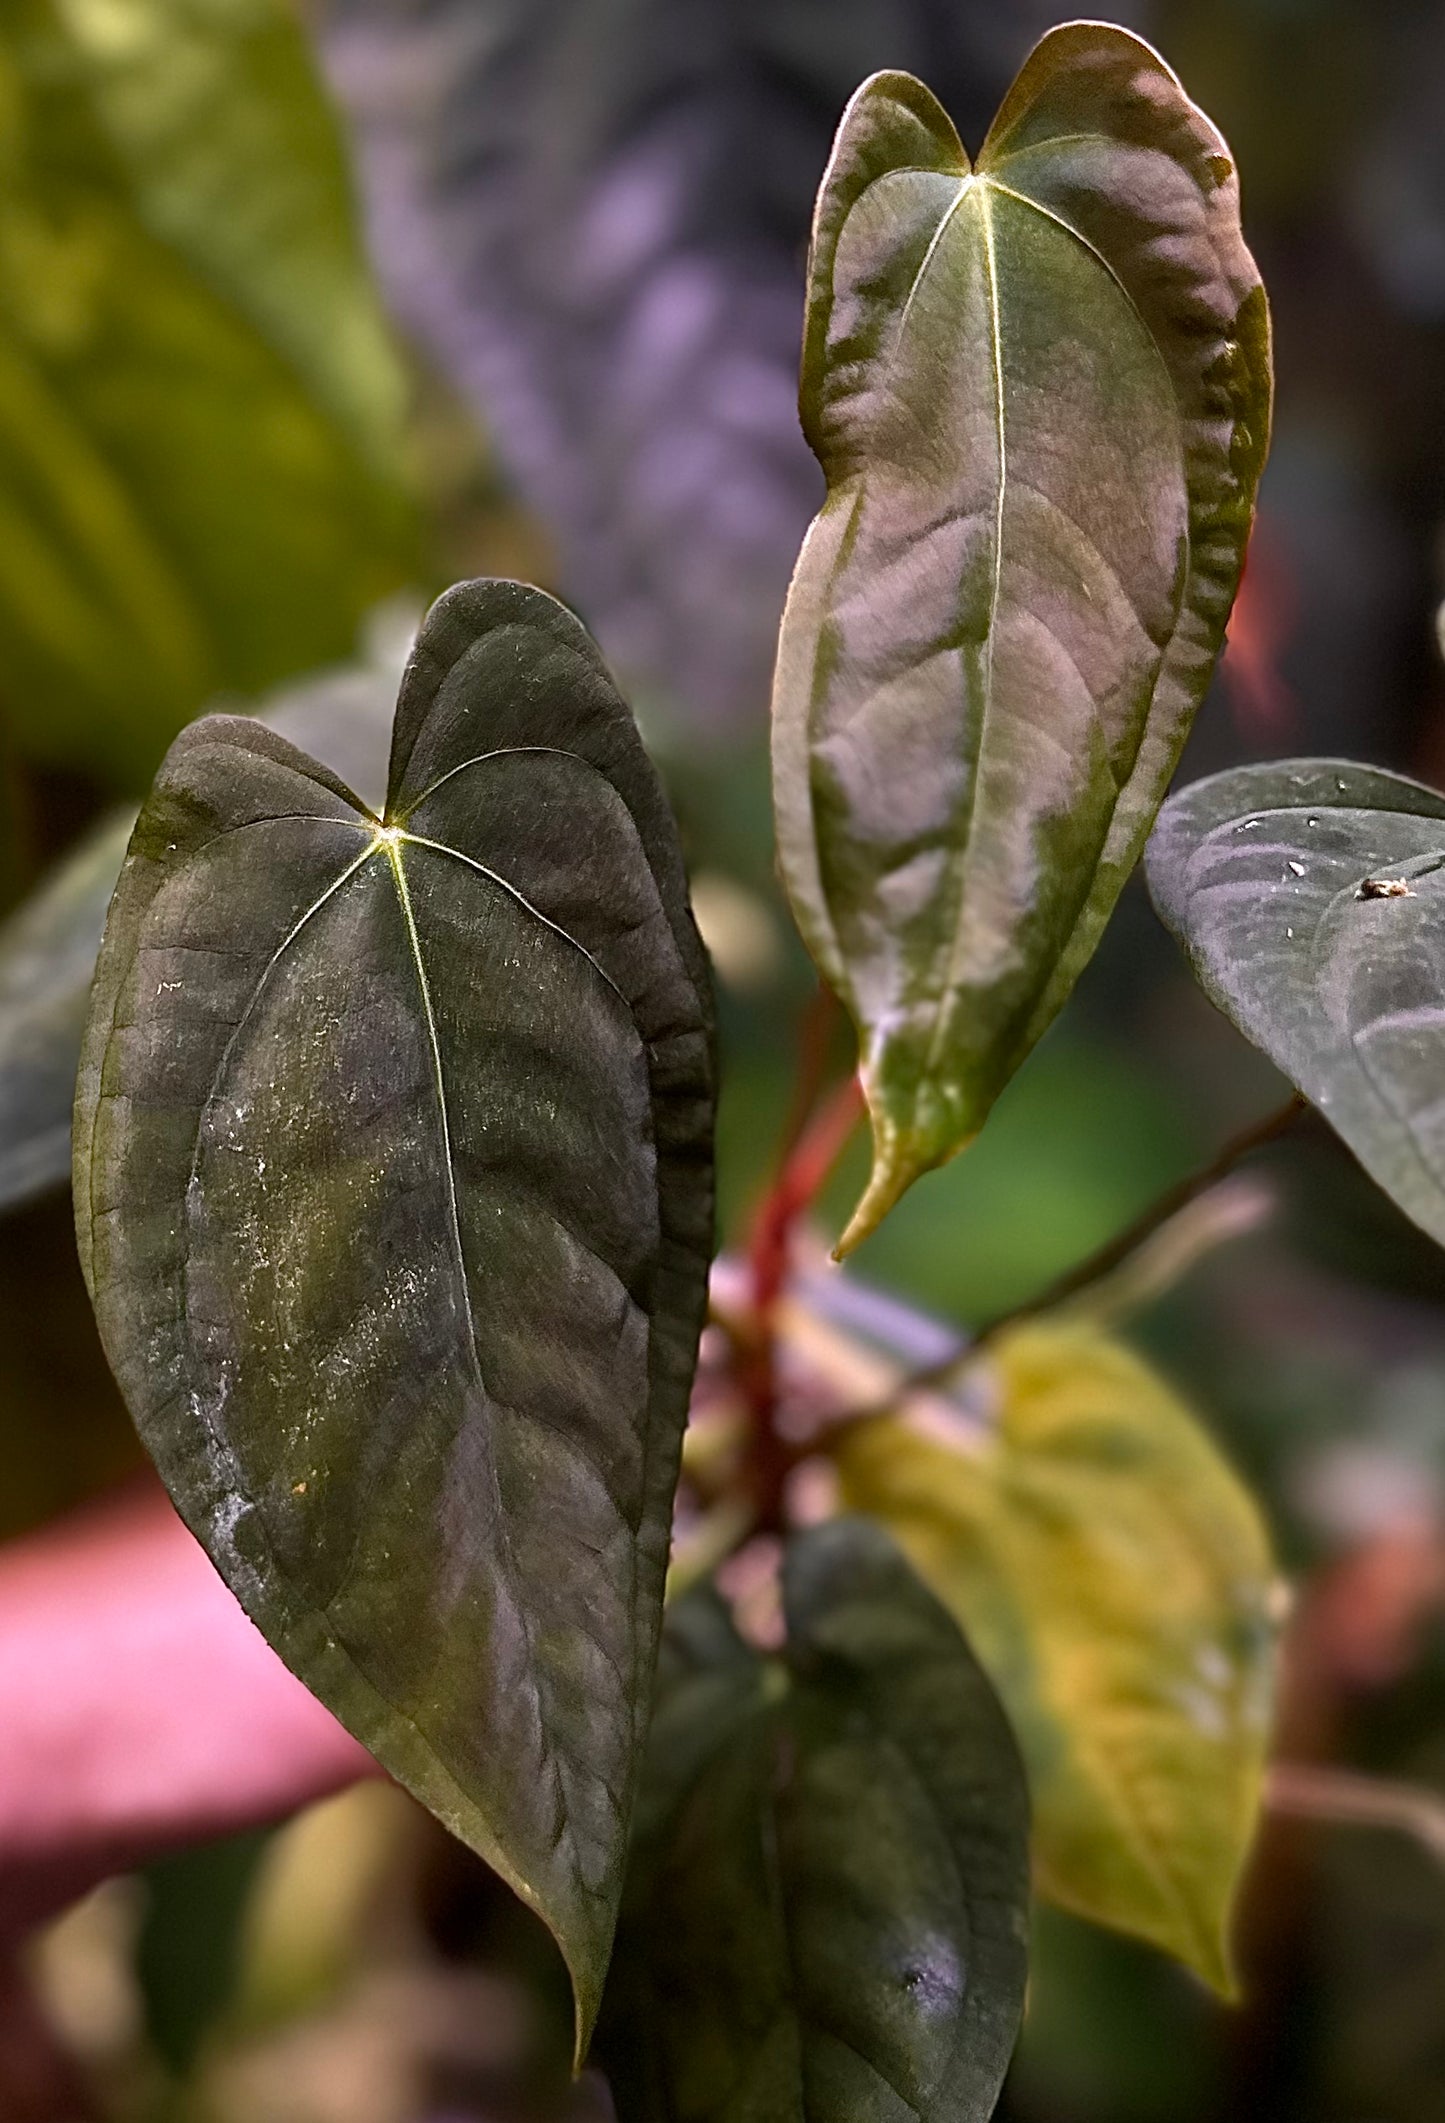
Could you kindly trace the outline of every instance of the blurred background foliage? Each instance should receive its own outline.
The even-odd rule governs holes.
[[[205,705],[250,705],[331,665],[325,729],[336,740],[395,652],[377,608],[478,571],[526,575],[574,601],[629,685],[678,806],[719,979],[723,1037],[722,1240],[736,1242],[776,1155],[813,982],[774,882],[765,755],[767,671],[787,574],[819,488],[792,409],[808,211],[842,102],[870,68],[905,65],[930,80],[974,143],[1033,36],[1068,10],[1009,0],[7,0],[0,33],[0,900],[17,909],[40,885],[97,924],[119,805],[141,792],[174,730]],[[1278,329],[1278,432],[1231,646],[1184,772],[1292,752],[1347,752],[1445,781],[1445,682],[1434,629],[1445,578],[1445,17],[1437,0],[1137,0],[1117,15],[1155,40],[1232,142]],[[599,2088],[559,2088],[565,1994],[545,1942],[476,1865],[391,1791],[368,1787],[267,1836],[200,1849],[101,1890],[39,1943],[34,1974],[95,2115],[151,2123],[391,2123],[607,2112]],[[1256,1485],[1297,1588],[1280,1719],[1285,1753],[1445,1797],[1445,1266],[1325,1139],[1307,1133],[1259,1158],[1229,1237],[1139,1309],[1130,1330]],[[1417,1836],[1279,1817],[1266,1828],[1240,1915],[1246,2005],[1230,2013],[1161,1959],[1055,1912],[1040,1913],[1029,2019],[1002,2113],[1021,2123],[1436,2123],[1445,2110],[1445,1860]],[[915,1190],[858,1259],[860,1273],[960,1327],[1030,1296],[1281,1095],[1279,1085],[1197,996],[1135,885],[1064,1018],[1020,1075],[976,1150]],[[0,1101],[32,1097],[28,1164],[0,1216],[0,1536],[31,1529],[134,1468],[139,1454],[93,1338],[60,1178],[77,928],[29,905],[0,935]],[[824,1206],[835,1226],[861,1175],[845,1168]]]

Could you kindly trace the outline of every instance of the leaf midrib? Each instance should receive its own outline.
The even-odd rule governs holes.
[[[959,174],[955,196],[942,215],[910,285],[889,356],[890,370],[899,357],[915,302],[942,248],[944,238],[965,200],[978,196],[987,275],[998,456],[989,609],[985,638],[982,696],[973,753],[967,813],[956,841],[955,910],[931,1036],[914,1101],[916,1125],[918,1098],[937,1068],[956,1014],[960,965],[964,949],[963,917],[969,850],[979,799],[982,761],[993,694],[993,668],[1003,571],[1004,525],[1008,483],[1006,394],[996,245],[990,195],[997,194],[1034,213],[1084,248],[1129,309],[1158,362],[1167,401],[1172,409],[1181,476],[1188,499],[1188,467],[1178,395],[1157,338],[1116,269],[1091,240],[1062,215],[979,166]],[[1124,780],[1117,784],[1100,839],[1098,857],[1069,935],[1069,944],[1092,904],[1097,873],[1106,856],[1118,808],[1133,781],[1139,748],[1137,744]],[[1152,705],[1174,639],[1192,573],[1192,527],[1186,507],[1185,559],[1169,642],[1164,646],[1150,699]],[[936,174],[919,168],[917,176]]]
[[[394,830],[377,836],[371,855],[383,847],[393,877],[414,966],[427,1030],[442,1141],[449,1228],[462,1295],[468,1342],[476,1385],[485,1400],[489,1398],[481,1370],[457,1197],[449,1109],[436,1017],[400,847],[400,837]],[[500,1521],[505,1533],[505,1513]]]
[[[990,324],[997,459],[995,513],[989,609],[985,637],[982,695],[971,765],[968,806],[957,841],[958,852],[955,867],[955,908],[939,1007],[914,1098],[914,1124],[924,1082],[932,1077],[953,1020],[952,996],[956,995],[962,955],[968,855],[978,804],[988,720],[994,692],[994,656],[1002,583],[1005,514],[1008,478],[1007,428],[1001,317],[994,224],[987,191],[980,180],[979,193]]]
[[[237,1042],[273,972],[310,923],[342,889],[378,858],[385,857],[392,875],[423,1004],[443,1145],[449,1222],[474,1377],[482,1398],[490,1400],[482,1373],[460,1223],[446,1086],[434,1005],[400,849],[408,844],[455,856],[508,895],[528,913],[580,952],[625,1005],[626,999],[590,952],[561,925],[551,921],[503,876],[448,845],[360,819],[317,819],[317,825],[338,825],[369,834],[369,845],[334,878],[293,923],[257,978],[244,1011],[227,1042],[201,1111],[208,1110]],[[540,1688],[534,1684],[540,1734],[554,1782],[563,1834],[576,1852],[571,1814]],[[516,1597],[518,1576],[504,1512],[500,1519],[516,1606],[528,1644],[530,1669],[538,1673],[531,1618],[524,1601]],[[392,1704],[427,1747],[442,1775],[461,1792],[432,1739],[411,1714]],[[488,1825],[499,1863],[525,1899],[536,1902],[535,1885],[504,1865],[498,1837]],[[237,1494],[246,1495],[246,1486],[229,1445],[211,1431],[213,1442],[231,1465]],[[338,1640],[338,1645],[362,1681],[380,1695],[375,1682]],[[202,1149],[198,1132],[190,1177],[195,1181]],[[476,1799],[462,1792],[469,1811],[480,1812]]]

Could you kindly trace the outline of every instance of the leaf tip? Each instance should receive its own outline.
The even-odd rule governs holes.
[[[1218,1930],[1200,1941],[1199,1950],[1184,1956],[1193,1971],[1220,2002],[1231,2007],[1242,2004],[1244,1992],[1231,1947],[1227,1925],[1222,1923]]]
[[[906,1190],[916,1174],[911,1161],[899,1155],[894,1145],[885,1138],[875,1118],[874,1125],[874,1160],[867,1185],[843,1231],[832,1249],[832,1258],[840,1263],[875,1231]]]
[[[559,1949],[568,1976],[573,2004],[573,2049],[571,2066],[573,2079],[579,2077],[588,2061],[599,2015],[613,1940],[610,1925],[603,1939],[564,1932],[552,1914],[545,1913],[534,1903]]]
[[[832,1249],[833,1260],[841,1262],[878,1229],[883,1221],[919,1177],[968,1147],[976,1138],[977,1130],[948,1146],[941,1154],[920,1140],[917,1134],[899,1128],[879,1111],[865,1078],[864,1082],[873,1133],[873,1161],[868,1183],[845,1228]]]

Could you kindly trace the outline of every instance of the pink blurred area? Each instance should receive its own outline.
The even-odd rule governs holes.
[[[146,1479],[0,1551],[0,1952],[103,1878],[187,1843],[275,1820],[364,1776],[380,1774],[372,1758],[286,1669],[254,1628],[154,1481]]]

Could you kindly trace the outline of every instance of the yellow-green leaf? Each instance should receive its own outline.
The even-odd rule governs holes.
[[[291,9],[278,0],[17,0],[0,14],[0,709],[24,749],[142,782],[175,730],[219,691],[252,693],[351,652],[363,613],[415,572],[415,529],[398,474],[404,379],[369,281],[338,132]]]
[[[1009,1333],[967,1379],[990,1413],[986,1430],[933,1398],[926,1413],[880,1419],[843,1434],[836,1449],[847,1507],[882,1517],[962,1624],[1010,1710],[1029,1769],[1034,1804],[1036,1877],[1040,1892],[1077,1913],[1143,1938],[1183,1960],[1226,1996],[1235,1989],[1227,1933],[1232,1900],[1256,1820],[1268,1729],[1276,1591],[1269,1541],[1254,1503],[1199,1423],[1158,1375],[1123,1346],[1080,1327],[1039,1326]]]

